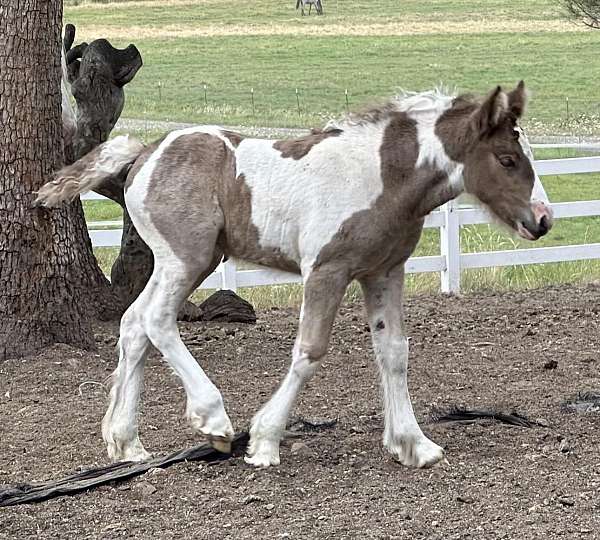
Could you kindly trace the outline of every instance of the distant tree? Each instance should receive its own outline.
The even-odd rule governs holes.
[[[600,0],[563,0],[563,3],[570,15],[574,18],[582,22],[591,28],[600,29]]]

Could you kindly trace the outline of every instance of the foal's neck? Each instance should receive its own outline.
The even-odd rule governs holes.
[[[464,192],[463,172],[464,166],[462,162],[451,159],[446,152],[443,143],[432,130],[426,137],[420,139],[420,148],[416,174],[416,181],[423,185],[425,190],[422,197],[417,202],[415,210],[418,217],[424,217],[436,208],[457,197]]]
[[[428,192],[426,197],[422,198],[419,202],[416,209],[416,214],[419,218],[424,217],[440,206],[456,198],[464,192],[462,181],[454,182],[447,177],[437,182],[435,179],[436,175],[444,175],[438,171],[432,171],[432,182],[433,186]]]
[[[423,201],[419,210],[422,216],[427,215],[431,211],[457,197],[465,192],[463,176],[465,159],[472,143],[471,116],[477,105],[465,102],[462,106],[446,111],[435,120],[432,128],[421,142],[420,153],[428,146],[437,151],[428,153],[428,160],[435,170],[431,173],[435,180],[435,174],[442,174],[439,182],[432,181],[430,193]]]

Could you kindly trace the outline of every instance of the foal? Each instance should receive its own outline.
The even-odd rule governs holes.
[[[201,126],[173,132],[147,148],[133,138],[117,137],[65,169],[40,191],[39,203],[51,205],[97,187],[131,167],[127,175],[125,200],[133,223],[154,254],[154,270],[149,283],[121,320],[119,360],[102,429],[110,457],[116,460],[146,460],[149,456],[139,440],[136,419],[145,358],[150,345],[155,345],[181,379],[187,394],[186,416],[196,430],[206,435],[216,447],[227,450],[234,433],[220,394],[181,340],[175,320],[181,303],[227,256],[302,274],[305,289],[291,367],[278,390],[253,419],[247,461],[256,466],[278,465],[279,445],[286,420],[300,390],[313,375],[324,358],[336,312],[350,281],[358,279],[363,289],[374,348],[382,382],[385,417],[384,445],[396,460],[408,466],[429,467],[443,458],[443,449],[424,436],[416,420],[407,388],[408,341],[405,335],[402,308],[404,265],[420,238],[426,214],[465,191],[477,197],[499,220],[525,238],[535,241],[551,227],[551,213],[543,202],[531,200],[535,172],[519,141],[518,121],[527,101],[523,82],[507,94],[498,87],[481,101],[468,96],[449,97],[436,92],[405,96],[364,114],[352,116],[333,127],[290,141],[252,140],[214,126]]]

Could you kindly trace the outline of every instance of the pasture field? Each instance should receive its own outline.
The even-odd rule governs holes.
[[[441,84],[464,91],[486,92],[495,84],[513,85],[523,77],[534,93],[527,124],[536,133],[598,134],[600,97],[597,56],[600,32],[585,29],[565,19],[558,3],[551,0],[520,1],[516,0],[433,0],[428,2],[383,0],[349,2],[326,0],[324,17],[300,17],[294,9],[295,1],[266,0],[259,2],[208,0],[141,0],[126,2],[67,2],[64,20],[78,25],[79,39],[110,38],[118,47],[134,42],[143,54],[145,65],[127,91],[126,117],[161,119],[241,125],[313,126],[346,112],[346,89],[350,108],[390,97],[400,88],[418,91]]]
[[[394,463],[381,447],[383,424],[375,364],[361,304],[344,304],[334,327],[329,357],[303,393],[293,414],[308,420],[337,420],[332,429],[301,432],[283,441],[279,469],[252,470],[239,456],[217,464],[185,463],[122,483],[38,504],[0,509],[0,539],[115,539],[124,538],[252,540],[256,539],[331,540],[379,539],[464,540],[470,539],[543,540],[598,539],[600,413],[575,414],[565,411],[562,404],[580,392],[600,389],[598,285],[458,297],[420,295],[406,300],[407,335],[411,336],[409,383],[416,414],[426,434],[445,448],[448,462],[430,470],[409,470]],[[117,323],[95,326],[98,351],[90,354],[59,344],[25,360],[11,360],[0,364],[0,419],[0,468],[0,484],[59,479],[72,471],[108,463],[100,432],[100,421],[107,404],[105,391],[100,384],[116,366]],[[250,418],[286,373],[298,318],[296,309],[262,309],[256,325],[226,324],[182,324],[182,337],[221,392],[236,430],[247,429]],[[183,394],[178,380],[155,352],[146,363],[140,435],[148,451],[166,453],[199,443],[183,418]],[[440,424],[432,420],[437,410],[455,406],[517,412],[541,423],[531,428],[509,426],[492,421]]]
[[[380,0],[351,2],[325,0],[325,17],[301,17],[294,9],[295,1],[266,0],[252,3],[239,0],[157,0],[105,1],[66,0],[65,20],[77,24],[79,40],[107,37],[120,47],[134,41],[143,54],[145,66],[126,90],[127,100],[123,117],[145,120],[168,120],[228,125],[291,126],[315,126],[364,104],[387,98],[401,87],[415,91],[441,84],[463,91],[486,92],[493,84],[513,85],[519,78],[525,78],[533,95],[526,123],[530,135],[559,134],[600,135],[600,87],[596,84],[599,68],[596,52],[600,43],[600,31],[590,31],[566,19],[558,3],[551,0],[449,0],[415,1]],[[487,288],[519,288],[600,278],[600,262],[579,262],[466,271],[463,287],[465,291]],[[543,179],[552,201],[596,199],[599,192],[597,175],[572,175]],[[536,244],[542,246],[600,241],[600,218],[560,220],[550,235]],[[463,228],[462,243],[465,251],[495,250],[529,245],[494,227],[474,226]],[[301,289],[294,285],[246,290],[242,293],[257,305],[298,303]],[[90,221],[119,219],[118,207],[102,203],[85,203]],[[408,277],[409,291],[434,291],[439,287],[438,275],[422,274]],[[438,233],[426,230],[416,255],[439,253]],[[116,250],[106,248],[96,250],[103,267],[108,270]],[[536,157],[567,157],[565,151],[548,151]],[[153,127],[141,137],[151,141],[162,133]]]

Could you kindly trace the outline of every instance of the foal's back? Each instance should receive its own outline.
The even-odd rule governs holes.
[[[126,201],[134,223],[142,236],[152,248],[152,236],[157,234],[167,240],[176,255],[178,244],[186,243],[216,227],[219,231],[217,245],[224,254],[288,271],[299,272],[303,265],[312,265],[320,251],[334,236],[346,220],[358,212],[368,209],[382,192],[379,152],[382,143],[383,129],[367,124],[356,130],[343,131],[338,129],[321,131],[290,141],[276,141],[246,138],[214,126],[201,126],[171,133],[145,152],[130,171],[126,193]]]

